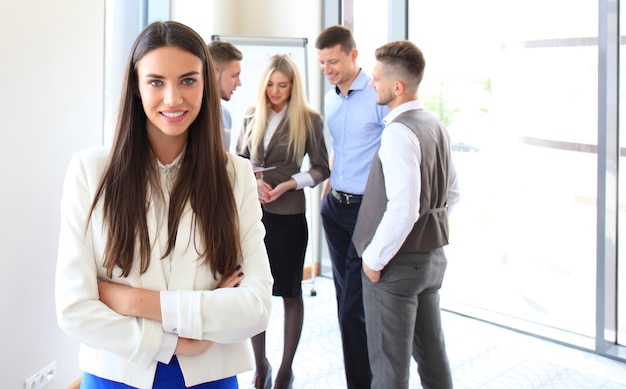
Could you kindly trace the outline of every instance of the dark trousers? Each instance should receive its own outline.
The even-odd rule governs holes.
[[[371,375],[368,356],[362,293],[362,286],[361,275],[362,271],[361,260],[357,253],[351,240],[359,210],[359,204],[341,204],[331,195],[326,195],[322,201],[321,208],[322,221],[331,260],[337,301],[339,326],[342,341],[344,364],[348,389],[370,389]]]

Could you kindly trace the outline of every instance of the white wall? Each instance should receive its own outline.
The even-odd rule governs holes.
[[[103,143],[104,0],[31,0],[27,1],[1,1],[0,8],[0,95],[1,133],[0,150],[3,166],[0,208],[0,309],[3,318],[0,322],[0,387],[5,388],[23,388],[25,380],[52,361],[57,362],[57,377],[46,389],[66,388],[80,376],[77,358],[78,346],[58,329],[54,308],[54,274],[58,244],[59,208],[63,178],[71,154],[79,149]],[[307,37],[309,41],[309,79],[313,106],[321,107],[320,74],[313,44],[321,26],[321,1],[299,2],[297,11],[294,3],[282,0],[265,0],[262,7],[254,0],[171,0],[172,19],[187,23],[208,40],[212,34],[276,36],[281,37]]]
[[[57,361],[57,378],[46,389],[65,388],[80,376],[77,364],[77,344],[58,330],[54,310],[54,272],[58,245],[59,205],[64,174],[71,154],[79,149],[100,143],[102,138],[102,97],[104,1],[64,0],[33,0],[29,1],[2,1],[0,8],[0,115],[2,170],[0,208],[0,313],[0,386],[4,388],[23,388],[26,378],[53,361]]]

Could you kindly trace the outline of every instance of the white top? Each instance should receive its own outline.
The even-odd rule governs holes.
[[[168,241],[168,234],[167,215],[169,208],[171,191],[174,185],[180,167],[179,163],[184,153],[184,150],[180,155],[176,157],[174,161],[169,164],[164,165],[156,159],[158,165],[159,177],[159,181],[163,198],[153,193],[153,199],[155,207],[157,226],[157,239],[161,252],[166,252]],[[169,283],[173,251],[169,255],[161,260],[166,284]]]
[[[378,155],[381,161],[385,180],[386,194],[388,201],[386,210],[377,228],[372,240],[362,254],[362,258],[368,266],[374,270],[382,270],[386,265],[397,253],[408,236],[419,216],[420,207],[421,183],[420,165],[422,157],[419,140],[410,129],[403,124],[396,122],[392,122],[398,115],[409,110],[418,109],[423,109],[422,101],[414,100],[400,105],[390,112],[384,119],[386,127],[383,131]],[[448,213],[460,199],[460,189],[455,165],[450,157],[448,177]]]
[[[269,109],[270,115],[265,131],[264,138],[264,150],[267,150],[267,148],[280,123],[283,119],[287,110],[288,104],[287,104],[278,112],[273,111],[275,110]],[[311,187],[316,185],[314,180],[310,173],[305,171],[294,174],[291,178],[292,178],[297,182],[296,190],[302,189],[306,187]]]

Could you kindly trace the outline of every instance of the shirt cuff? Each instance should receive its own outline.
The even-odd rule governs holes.
[[[180,290],[176,291],[160,291],[160,299],[162,315],[162,325],[165,332],[176,334],[181,337],[193,339],[202,339],[202,317],[200,308],[202,295],[200,291],[191,291]]]
[[[375,271],[379,271],[383,269],[386,265],[387,264],[381,264],[380,260],[377,259],[379,258],[368,258],[367,251],[368,250],[365,250],[362,255],[362,261],[366,263],[369,268]]]
[[[296,190],[298,190],[311,186],[311,187],[315,185],[315,183],[310,173],[306,172],[300,172],[293,175],[292,174],[292,178],[296,181],[297,185]]]

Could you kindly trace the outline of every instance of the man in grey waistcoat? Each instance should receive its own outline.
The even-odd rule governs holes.
[[[395,41],[382,46],[376,50],[376,61],[370,86],[376,89],[377,103],[387,105],[390,112],[385,118],[380,146],[373,160],[353,235],[353,242],[358,253],[362,258],[363,277],[362,281],[368,351],[373,380],[371,389],[408,388],[410,359],[412,355],[418,365],[418,371],[423,388],[452,388],[452,379],[441,324],[439,293],[447,264],[443,248],[448,242],[448,210],[459,201],[459,188],[455,169],[451,159],[449,136],[443,124],[432,114],[424,110],[418,95],[418,88],[423,76],[425,62],[421,50],[409,41]]]

